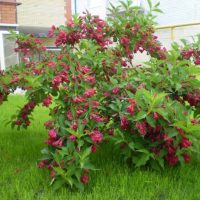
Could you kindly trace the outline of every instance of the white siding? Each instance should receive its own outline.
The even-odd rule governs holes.
[[[160,9],[165,13],[163,14],[159,14],[158,12],[158,16],[157,21],[159,25],[177,24],[181,23],[198,22],[200,21],[200,0],[160,0]],[[153,0],[154,4],[156,0]]]
[[[106,2],[108,1],[104,0],[76,0],[77,4],[77,9],[77,13],[81,14],[86,10],[88,10],[91,14],[95,15],[99,15],[100,17],[104,19],[106,15]],[[76,9],[73,9],[73,13],[75,10]]]

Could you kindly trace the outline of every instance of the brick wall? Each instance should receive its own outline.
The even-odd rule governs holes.
[[[0,23],[16,24],[17,23],[16,14],[16,1],[14,0],[0,0]]]

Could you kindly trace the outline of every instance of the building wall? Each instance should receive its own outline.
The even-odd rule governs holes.
[[[161,14],[158,14],[157,21],[159,25],[177,24],[180,23],[187,23],[196,21],[200,21],[200,0],[160,0],[160,9],[165,13]],[[157,0],[153,0],[154,3],[159,1]],[[146,0],[142,0],[144,1]]]
[[[81,13],[87,10],[92,14],[94,15],[98,15],[102,18],[105,18],[106,14],[106,2],[108,1],[104,0],[76,0],[76,7],[75,4],[75,0],[72,0],[72,11],[73,15],[75,13],[83,14]]]
[[[0,23],[15,24],[17,23],[16,14],[16,2],[13,0],[4,0],[0,1]]]
[[[66,22],[66,5],[68,0],[17,0],[22,3],[17,9],[18,13],[18,20],[19,26],[27,26],[46,27],[50,27],[53,25],[64,25]]]

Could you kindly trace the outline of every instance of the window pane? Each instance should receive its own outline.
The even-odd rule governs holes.
[[[5,67],[9,67],[10,66],[18,63],[18,57],[17,52],[16,54],[14,50],[15,46],[15,41],[13,40],[11,40],[7,38],[9,34],[3,34],[3,38],[4,50],[5,63]]]

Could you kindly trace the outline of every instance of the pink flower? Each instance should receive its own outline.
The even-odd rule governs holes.
[[[58,76],[54,77],[54,79],[52,80],[52,84],[54,88],[54,89],[58,89],[58,87],[62,81],[62,78],[59,76]]]
[[[87,125],[87,123],[88,123],[86,119],[83,119],[82,122],[82,124]]]
[[[53,126],[53,122],[49,120],[50,121],[46,121],[44,124],[45,127],[47,128],[51,128]]]
[[[83,175],[81,178],[81,181],[85,186],[88,182],[88,176],[87,175]]]
[[[60,31],[57,38],[56,37],[55,45],[58,46],[63,45],[61,44],[66,44],[67,40],[67,35],[64,31]]]
[[[70,120],[72,120],[72,114],[70,110],[68,111],[67,112],[66,117]]]
[[[120,123],[121,127],[123,130],[127,130],[129,125],[128,119],[127,118],[123,116],[122,118],[121,116],[121,122]]]
[[[188,140],[188,139],[184,137],[184,139],[183,137],[180,143],[180,147],[183,148],[187,148],[191,146],[192,144],[192,142]]]
[[[132,115],[134,115],[134,105],[132,104],[127,107],[127,112],[131,114]]]
[[[91,72],[91,68],[86,66],[82,67],[78,69],[84,74],[88,74],[87,73]]]
[[[118,94],[120,90],[119,87],[115,87],[115,89],[114,87],[112,91],[113,93],[114,94]]]
[[[51,68],[56,66],[56,63],[53,61],[52,61],[48,63],[48,67]]]
[[[48,135],[52,138],[56,138],[57,137],[57,133],[55,129],[52,129],[48,131]]]
[[[106,97],[110,96],[109,95],[109,92],[104,92],[103,96],[104,95]]]
[[[111,136],[113,136],[114,132],[114,129],[110,128],[108,131],[108,134]]]
[[[56,175],[55,171],[51,171],[50,175],[53,179]]]
[[[199,122],[199,120],[193,119],[191,121],[192,124],[198,124]]]
[[[81,115],[85,112],[82,110],[77,110],[76,112],[79,117]]]
[[[94,84],[96,80],[95,77],[96,76],[86,76],[84,80],[89,83]]]
[[[130,104],[127,108],[127,112],[131,114],[132,115],[134,115],[134,108],[136,104],[136,101],[132,99],[129,99]]]
[[[88,98],[92,97],[96,92],[96,90],[92,88],[90,89],[89,89],[84,92],[84,96]]]
[[[196,66],[197,65],[200,65],[200,56],[196,58],[194,62]]]
[[[156,120],[158,120],[159,116],[157,112],[154,112],[153,114],[153,118]]]
[[[43,106],[48,107],[49,107],[49,106],[52,102],[52,98],[53,97],[50,96],[46,97],[43,101]]]
[[[40,168],[44,168],[46,166],[47,160],[42,160],[42,161],[38,163],[38,167]]]
[[[97,146],[96,145],[92,145],[91,148],[92,153],[96,153],[97,150]]]
[[[168,160],[169,165],[173,166],[177,164],[178,160],[178,157],[176,155],[172,154],[173,155],[168,154],[166,157],[167,162]]]
[[[98,115],[93,113],[91,114],[90,115],[90,119],[92,120],[93,119],[97,122],[101,122],[102,120],[102,118]]]
[[[167,149],[168,154],[174,154],[176,150],[173,146],[168,146]]]
[[[98,101],[93,101],[92,99],[91,104],[92,104],[92,108],[94,108],[94,109],[98,107],[100,104]]]
[[[80,96],[77,96],[73,98],[73,102],[76,103],[81,103],[85,102],[85,98],[84,98]]]
[[[57,147],[62,147],[63,146],[62,139],[61,141],[60,139],[52,143],[52,146]]]
[[[126,37],[122,37],[120,41],[120,43],[124,46],[128,46],[130,41],[130,39]]]
[[[71,129],[76,130],[77,130],[78,126],[77,122],[75,120],[70,127]]]
[[[22,121],[18,119],[18,120],[15,121],[15,124],[19,126],[22,125]]]
[[[72,141],[76,141],[77,137],[74,135],[72,135],[68,138]]]
[[[137,122],[136,124],[136,128],[138,128],[141,135],[146,135],[146,123],[144,122]]]
[[[183,154],[184,159],[185,163],[186,163],[190,162],[190,158],[191,159],[189,154],[185,153],[186,154]]]
[[[103,138],[103,137],[102,133],[97,130],[96,130],[94,131],[90,134],[90,136],[91,140],[96,143],[98,143],[102,142]]]

